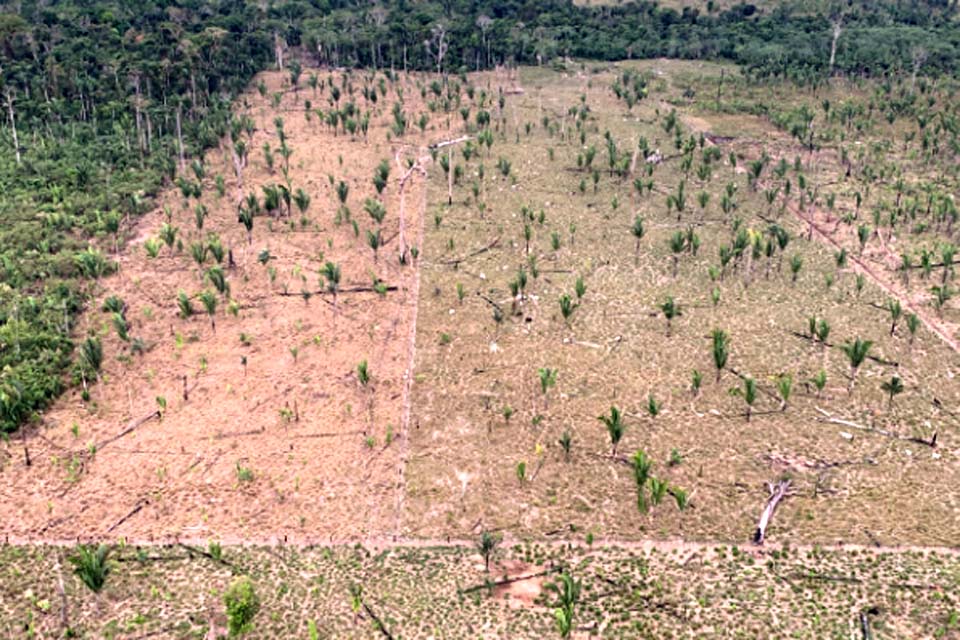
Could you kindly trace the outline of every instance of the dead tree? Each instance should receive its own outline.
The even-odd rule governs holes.
[[[440,21],[431,29],[431,38],[425,41],[424,44],[428,53],[436,62],[438,77],[443,78],[442,69],[443,60],[449,48],[449,44],[446,39],[447,34],[445,26]]]
[[[787,479],[781,479],[776,485],[770,484],[768,486],[770,494],[769,498],[760,518],[758,526],[754,534],[753,540],[756,545],[763,545],[765,538],[766,530],[780,501],[786,497],[789,488],[791,484],[791,480]]]
[[[831,50],[829,62],[828,77],[832,76],[835,64],[837,47],[838,41],[842,32],[843,20],[842,15],[839,15],[832,19],[832,35]]]
[[[16,125],[13,94],[9,87],[8,87],[5,92],[6,103],[11,127],[13,143],[17,164],[20,165],[22,161]]]

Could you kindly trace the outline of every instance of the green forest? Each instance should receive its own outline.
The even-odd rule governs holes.
[[[0,17],[2,129],[0,133],[0,221],[0,433],[10,434],[70,385],[95,379],[103,357],[97,338],[76,335],[75,321],[96,281],[117,268],[113,257],[137,216],[154,207],[153,196],[180,177],[180,189],[192,189],[190,162],[233,130],[230,102],[258,70],[285,62],[296,85],[304,67],[317,65],[458,73],[502,65],[562,63],[563,58],[611,60],[659,57],[734,61],[754,83],[788,80],[814,89],[832,75],[912,78],[956,73],[960,62],[960,29],[956,28],[957,3],[950,0],[877,0],[823,4],[821,8],[798,10],[783,2],[772,9],[744,3],[722,11],[705,2],[703,10],[662,8],[650,1],[581,8],[568,1],[386,1],[378,3],[320,0],[260,3],[243,0],[48,2],[25,0],[7,5]]]

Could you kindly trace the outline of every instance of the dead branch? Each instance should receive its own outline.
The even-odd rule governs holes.
[[[362,597],[360,601],[364,610],[367,614],[374,622],[385,638],[389,640],[394,640],[394,638],[380,618],[375,614],[367,602]]]
[[[58,555],[56,564],[57,576],[57,590],[61,600],[60,620],[62,629],[64,632],[69,628],[68,609],[68,603],[64,584],[62,568],[62,557]]]
[[[328,432],[316,433],[298,434],[291,437],[298,439],[309,438],[318,438],[339,437],[344,436],[359,435],[364,433],[363,429],[354,431],[342,432]]]
[[[489,581],[483,584],[471,586],[461,591],[464,594],[486,589],[491,589],[502,586],[535,578],[544,576],[561,571],[561,566],[555,566],[547,569],[543,571],[531,574],[526,574],[496,581]]]
[[[753,542],[761,546],[764,542],[766,530],[780,501],[784,499],[791,484],[791,480],[787,479],[782,479],[775,485],[769,484],[770,496],[760,518],[758,526],[754,534]]]
[[[312,296],[334,295],[332,291],[325,289],[318,290],[305,292],[278,292],[274,293],[275,296],[288,297],[300,297],[306,294]],[[335,295],[339,296],[343,294],[358,293],[378,292],[373,286],[357,286],[344,289],[338,289]],[[386,287],[382,290],[387,292],[399,290],[399,286],[391,285]]]
[[[145,505],[149,504],[149,500],[143,499],[136,504],[137,505],[115,523],[107,529],[106,533],[110,533],[142,510]]]
[[[161,413],[158,409],[149,414],[131,423],[122,431],[116,435],[101,442],[95,444],[95,450],[98,451],[102,450],[105,446],[125,436],[152,419],[161,417]]]
[[[234,437],[240,437],[265,433],[265,428],[261,427],[261,428],[243,431],[237,431],[224,433],[220,433],[214,436],[214,440],[219,440]]]
[[[480,255],[498,246],[501,238],[498,236],[487,245],[468,254],[460,258],[452,259],[443,261],[439,264],[446,265],[452,265],[456,268],[461,263],[478,255]]]
[[[175,543],[189,553],[187,554],[196,554],[202,556],[219,563],[232,569],[236,567],[231,563],[221,558],[216,557],[210,553],[201,549],[179,542]]]
[[[838,348],[838,345],[828,342],[820,342],[813,337],[796,331],[789,331],[790,334],[798,338],[813,342],[818,342],[824,346],[830,348]],[[899,362],[885,359],[877,356],[873,356],[868,354],[867,359],[882,365],[895,367],[899,367]]]
[[[938,433],[935,432],[929,441],[922,438],[901,435],[890,431],[874,427],[870,427],[847,420],[834,417],[830,413],[819,407],[814,408],[825,417],[823,421],[831,424],[835,424],[852,428],[862,431],[876,434],[891,438],[923,445],[936,448]]]
[[[429,149],[441,149],[445,147],[461,143],[472,139],[472,137],[468,135],[465,135],[458,138],[450,140],[443,141],[429,145]]]

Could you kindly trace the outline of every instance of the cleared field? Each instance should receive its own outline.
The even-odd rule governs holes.
[[[98,384],[91,384],[89,401],[79,387],[44,416],[43,423],[0,445],[0,499],[4,534],[24,539],[101,538],[169,539],[178,536],[210,536],[228,540],[292,538],[320,540],[378,534],[395,529],[402,418],[415,308],[415,266],[398,264],[399,179],[425,134],[412,130],[402,143],[391,142],[391,99],[407,88],[407,109],[424,109],[414,77],[384,86],[379,104],[359,95],[362,77],[352,77],[356,97],[338,75],[321,74],[318,89],[292,90],[287,74],[264,73],[238,103],[236,121],[249,118],[235,145],[247,147],[241,185],[228,141],[205,158],[202,180],[187,167],[180,176],[203,185],[200,197],[187,197],[171,188],[156,211],[129,228],[130,244],[117,255],[119,274],[102,279],[81,333],[101,339],[105,359]],[[331,110],[333,85],[372,119],[367,133],[328,126],[306,103]],[[417,246],[424,183],[417,173],[406,183],[406,244]],[[249,234],[237,217],[250,194],[262,202]],[[387,161],[391,178],[378,200],[372,178],[380,161]],[[270,212],[264,187],[289,186],[294,202],[278,200]],[[378,225],[364,210],[368,198],[383,202],[388,216]],[[331,296],[330,279],[322,274],[327,262],[339,267],[338,293]],[[364,234],[379,232],[383,246],[378,260]],[[228,290],[218,294],[211,269],[221,271]],[[215,294],[213,314],[200,302],[201,291]],[[358,381],[358,364],[368,364],[369,383]],[[177,298],[183,291],[193,312],[187,317]],[[338,191],[342,183],[347,189],[344,205],[354,212],[342,211]],[[295,201],[298,188],[309,196],[304,209]],[[223,176],[224,193],[218,196],[214,178]],[[161,247],[154,259],[146,251],[151,242]],[[116,313],[125,329],[121,339]]]
[[[678,537],[749,541],[768,495],[767,484],[789,477],[793,494],[780,507],[770,534],[783,541],[953,545],[960,531],[960,505],[948,487],[960,480],[956,456],[959,357],[940,338],[921,328],[912,339],[902,324],[892,335],[887,295],[867,278],[858,294],[855,265],[838,268],[833,247],[806,238],[807,227],[749,185],[745,165],[760,148],[791,158],[803,151],[767,121],[748,116],[725,127],[744,132],[699,178],[696,165],[685,172],[664,121],[678,104],[677,123],[688,113],[672,73],[691,73],[692,64],[660,61],[644,65],[653,71],[649,96],[630,111],[610,90],[618,72],[600,67],[569,77],[537,69],[523,73],[524,94],[508,101],[492,149],[468,164],[451,208],[441,202],[447,185],[436,176],[431,188],[419,310],[417,363],[404,532],[410,535],[468,535],[484,528],[502,528],[533,538],[583,532],[622,538]],[[653,474],[688,492],[689,506],[681,513],[669,498],[645,514],[639,511],[629,457],[640,448],[654,461]],[[621,154],[631,155],[641,137],[666,157],[649,178],[653,188],[639,195],[631,180],[607,173],[606,131]],[[718,249],[735,241],[734,223],[762,235],[775,223],[790,232],[786,249],[719,268]],[[874,344],[850,391],[850,363],[840,347],[860,336]],[[717,381],[709,338],[713,329],[725,330],[730,340],[729,362]],[[609,434],[598,416],[609,415],[612,405],[622,410],[627,427],[613,459]],[[824,346],[809,337],[809,317],[826,320],[831,330]],[[907,390],[890,403],[881,384],[898,375]],[[750,421],[742,393],[747,375],[758,386]],[[675,233],[695,233],[699,246],[670,250]],[[598,182],[576,163],[594,146]],[[661,305],[671,296],[683,312],[668,327]],[[509,286],[522,269],[528,282],[523,297],[514,299]],[[684,212],[664,205],[685,180]],[[790,375],[793,393],[783,410],[777,382]],[[569,109],[586,106],[582,143]],[[556,383],[542,393],[540,368],[556,370]],[[645,230],[639,244],[630,231],[636,214],[643,217]],[[559,299],[568,294],[575,308],[565,322]],[[493,168],[501,157],[512,163],[509,178]],[[847,421],[894,434],[865,431],[829,420]],[[704,376],[698,394],[691,389],[694,368]],[[566,431],[573,440],[568,458],[559,442]],[[811,382],[822,369],[827,377],[822,392]],[[469,185],[480,182],[481,214]],[[578,277],[586,286],[582,300],[574,293]],[[681,124],[683,140],[700,132]],[[737,167],[727,159],[730,149],[740,154]],[[789,264],[802,260],[795,282]],[[697,202],[700,191],[709,194],[705,208]],[[720,210],[728,187],[730,209]],[[937,447],[923,445],[937,433]]]
[[[582,583],[574,637],[635,638],[706,637],[778,638],[845,638],[859,635],[863,619],[880,638],[958,637],[960,563],[955,555],[926,552],[887,554],[861,550],[833,551],[798,549],[757,552],[720,545],[714,548],[681,545],[674,548],[516,545],[496,551],[488,575],[482,558],[468,546],[291,548],[226,549],[219,561],[193,555],[183,548],[120,549],[116,554],[117,566],[105,591],[94,597],[68,576],[62,594],[56,577],[65,572],[61,549],[0,547],[0,630],[4,637],[54,637],[63,626],[60,610],[65,603],[68,624],[93,638],[210,638],[227,632],[221,595],[237,574],[248,574],[261,603],[250,638],[364,638],[389,637],[512,638],[555,637],[550,600],[539,591],[562,567]]]
[[[902,279],[891,256],[939,245],[953,230],[894,224],[861,232],[869,211],[898,209],[901,197],[918,198],[923,175],[955,190],[955,173],[911,147],[913,125],[896,119],[841,134],[828,116],[813,117],[820,147],[811,153],[778,117],[813,100],[870,100],[870,88],[854,83],[805,91],[749,84],[733,69],[712,64],[659,60],[452,77],[446,88],[431,75],[320,73],[317,88],[292,89],[287,74],[265,73],[237,103],[237,134],[180,177],[202,186],[170,189],[155,212],[125,229],[127,246],[114,252],[120,273],[101,279],[82,331],[104,346],[100,379],[87,381],[14,439],[0,443],[0,530],[9,544],[0,547],[0,636],[122,638],[216,638],[228,632],[223,594],[239,576],[248,576],[259,598],[252,638],[541,638],[556,633],[556,603],[546,587],[562,571],[583,583],[572,637],[851,638],[959,637],[960,517],[958,305],[949,296],[934,309],[930,284],[953,284],[952,263]],[[111,541],[108,579],[96,594],[73,573],[74,541]],[[750,544],[763,509],[776,486],[784,489],[761,547]],[[857,337],[872,343],[857,367],[844,352]],[[476,542],[502,539],[487,571]],[[239,223],[254,193],[260,208],[249,231]],[[871,151],[851,162],[837,149],[859,143]],[[382,195],[372,179],[384,160],[390,171]],[[867,165],[890,152],[867,191]],[[238,180],[234,151],[248,152]],[[329,112],[355,114],[331,126]],[[912,187],[897,186],[894,164]],[[717,352],[719,330],[730,348]]]

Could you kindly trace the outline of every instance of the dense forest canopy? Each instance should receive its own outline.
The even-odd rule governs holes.
[[[4,111],[0,142],[0,290],[0,433],[9,432],[46,405],[69,382],[91,379],[90,360],[74,357],[74,321],[91,283],[115,268],[111,256],[131,218],[151,207],[151,197],[175,176],[179,165],[217,142],[229,129],[231,99],[257,71],[286,57],[312,64],[468,72],[501,64],[546,64],[559,57],[611,60],[662,56],[736,61],[756,82],[773,77],[814,84],[830,75],[955,74],[960,58],[956,0],[880,0],[834,3],[813,9],[781,3],[768,10],[744,3],[720,12],[710,3],[680,12],[648,1],[593,8],[576,6],[568,0],[391,0],[378,3],[331,0],[252,2],[241,0],[52,1],[25,0],[5,3],[0,12],[0,100]]]

